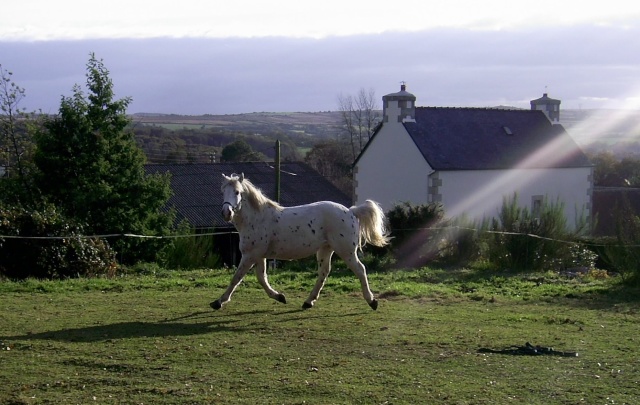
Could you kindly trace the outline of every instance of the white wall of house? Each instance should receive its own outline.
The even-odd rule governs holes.
[[[396,203],[407,201],[422,203],[426,203],[428,185],[427,176],[432,170],[401,123],[390,122],[385,124],[369,144],[366,151],[360,158],[354,170],[355,190],[355,204],[360,204],[366,200],[371,199],[379,203],[386,212]]]
[[[548,201],[555,203],[557,199],[564,204],[565,214],[568,228],[574,228],[576,216],[584,214],[587,218],[590,213],[591,191],[591,168],[565,168],[561,169],[524,169],[469,171],[446,171],[438,173],[440,185],[437,190],[445,209],[447,217],[456,217],[465,213],[469,218],[480,220],[487,218],[496,217],[502,205],[503,197],[511,198],[515,191],[518,195],[519,206],[532,210],[533,200],[546,197]]]
[[[470,170],[435,171],[430,167],[401,123],[397,122],[397,115],[385,123],[367,147],[365,153],[361,155],[354,169],[355,191],[354,196],[355,204],[360,204],[369,198],[379,203],[386,212],[395,205],[405,201],[414,204],[426,204],[432,202],[442,202],[448,218],[458,217],[465,214],[468,218],[478,220],[496,217],[502,205],[504,197],[510,198],[517,192],[519,205],[533,210],[533,201],[546,198],[550,203],[558,200],[564,204],[568,228],[575,228],[575,218],[584,215],[587,220],[591,215],[592,167],[551,169]]]

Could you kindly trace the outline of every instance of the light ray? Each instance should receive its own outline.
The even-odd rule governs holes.
[[[573,143],[565,137],[557,137],[556,139],[531,152],[528,156],[515,167],[510,170],[505,170],[489,184],[470,191],[469,196],[458,204],[450,207],[445,206],[447,218],[460,218],[466,215],[470,218],[477,218],[478,213],[485,213],[485,220],[498,215],[497,208],[491,216],[491,210],[495,209],[496,193],[503,193],[508,189],[514,190],[523,189],[528,185],[540,180],[545,174],[544,167],[549,167],[561,162],[569,157],[573,150]],[[605,136],[621,124],[637,118],[640,107],[640,91],[632,91],[626,98],[625,108],[609,111],[607,115],[595,114],[587,120],[579,125],[572,128],[570,135],[576,136],[582,131],[588,131],[593,135],[592,139],[598,139],[598,136]],[[403,258],[405,263],[420,263],[420,253],[426,251],[430,251],[431,247],[424,248],[424,243],[426,231],[422,231],[407,240],[408,249],[404,247],[403,251],[414,252]],[[631,138],[635,139],[640,138],[640,120],[632,128]],[[513,191],[500,196],[509,197],[513,196]],[[578,209],[582,207],[565,207],[565,210]],[[452,230],[451,237],[456,238],[456,232]],[[569,224],[573,218],[567,218]]]

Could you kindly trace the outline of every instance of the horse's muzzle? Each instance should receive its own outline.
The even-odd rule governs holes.
[[[234,215],[234,211],[233,208],[229,205],[224,205],[222,209],[222,215],[225,221],[230,222],[232,221]]]

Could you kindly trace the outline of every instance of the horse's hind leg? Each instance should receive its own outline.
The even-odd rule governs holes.
[[[362,263],[357,256],[355,251],[346,256],[341,256],[350,269],[353,271],[360,281],[362,291],[364,298],[372,309],[376,310],[378,306],[378,301],[374,298],[373,294],[370,289],[367,275],[365,266]]]
[[[333,249],[327,246],[326,246],[319,249],[316,254],[318,265],[318,277],[315,285],[308,298],[303,304],[304,309],[312,308],[320,293],[331,270],[331,258],[333,254]]]
[[[210,303],[211,307],[216,310],[221,308],[223,304],[224,304],[230,300],[231,296],[246,274],[250,269],[253,265],[253,262],[247,259],[246,256],[243,256],[233,277],[227,289],[219,299]]]
[[[268,295],[270,297],[282,303],[286,303],[286,299],[284,294],[278,292],[271,287],[268,281],[266,270],[266,259],[261,259],[263,260],[258,261],[256,265],[255,273],[260,284],[264,289]]]

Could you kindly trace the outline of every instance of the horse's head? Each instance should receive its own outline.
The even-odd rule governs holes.
[[[223,175],[224,179],[221,186],[223,197],[222,214],[225,221],[232,222],[234,217],[235,212],[241,208],[243,187],[244,175],[242,172],[239,176],[235,173],[230,176]]]

